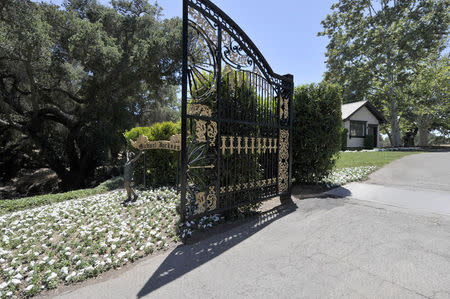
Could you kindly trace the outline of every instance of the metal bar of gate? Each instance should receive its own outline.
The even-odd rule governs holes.
[[[187,166],[186,168],[187,156],[186,148],[187,128],[187,121],[186,117],[187,113],[187,74],[188,68],[187,64],[188,54],[188,4],[187,0],[183,0],[183,33],[182,47],[183,51],[182,56],[182,91],[181,120],[181,201],[180,206],[181,222],[184,223],[186,216],[186,186],[187,188],[186,176]]]

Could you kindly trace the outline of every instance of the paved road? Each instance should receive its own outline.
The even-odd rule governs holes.
[[[282,209],[272,211],[260,218],[192,245],[180,246],[164,254],[144,259],[126,271],[113,274],[72,288],[59,290],[48,295],[60,298],[182,298],[331,298],[335,297],[360,298],[450,298],[450,217],[418,209],[407,209],[370,201],[347,198],[304,199]],[[428,187],[436,188],[436,184],[431,179],[421,191]],[[391,188],[397,188],[395,177],[389,180]],[[445,186],[437,190],[427,188],[431,192],[446,191]],[[425,156],[426,161],[435,161],[433,156]],[[421,177],[435,170],[423,170]],[[405,179],[398,179],[403,189]],[[421,183],[420,178],[413,177],[417,182]],[[444,184],[450,180],[440,179]],[[369,186],[379,186],[370,182]],[[371,180],[379,176],[378,172]]]
[[[450,191],[450,152],[436,152],[434,153],[425,153],[407,156],[391,163],[372,174],[366,183],[375,184],[380,184],[386,186],[404,187],[414,189],[426,189],[438,191]]]
[[[356,199],[371,201],[408,209],[417,210],[446,215],[450,215],[450,152],[444,153],[426,153],[404,157],[391,163],[370,175],[369,179],[362,183],[352,183],[327,193],[331,195],[340,196],[344,196]]]

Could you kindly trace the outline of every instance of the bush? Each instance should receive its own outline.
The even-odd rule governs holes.
[[[297,183],[314,183],[318,182],[329,174],[335,164],[336,154],[339,150],[341,146],[341,127],[342,123],[341,116],[341,92],[339,87],[335,85],[319,84],[320,85],[312,84],[295,88],[294,93],[293,145],[293,177]]]
[[[373,149],[375,145],[374,142],[374,136],[372,135],[368,135],[364,137],[364,148],[367,149]]]
[[[166,150],[153,150],[146,150],[146,179],[147,185],[155,186],[175,186],[176,182],[177,156],[177,152]],[[130,140],[136,140],[139,135],[145,135],[150,141],[161,140],[170,140],[171,135],[179,134],[181,130],[179,123],[168,122],[154,123],[151,127],[136,127],[124,133],[126,139],[128,144],[128,149],[138,153],[138,150],[131,146]],[[139,160],[135,162],[134,177],[136,184],[143,185],[144,181],[144,177],[143,173],[144,169],[144,158],[142,155]]]
[[[348,129],[345,128],[341,128],[341,150],[343,151],[347,149],[347,139]]]

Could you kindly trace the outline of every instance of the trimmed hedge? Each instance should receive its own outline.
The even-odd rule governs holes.
[[[373,149],[375,146],[374,140],[374,136],[372,135],[368,135],[364,137],[364,148],[367,149]]]
[[[4,200],[0,201],[0,215],[3,214],[12,212],[55,203],[73,199],[82,198],[97,194],[104,193],[111,190],[123,187],[123,180],[120,176],[106,181],[98,186],[94,188],[76,190],[63,193],[41,195],[16,199]]]
[[[342,102],[340,89],[337,85],[324,84],[316,84],[306,85],[295,88],[294,93],[293,145],[293,177],[296,183],[314,183],[318,182],[329,174],[333,167],[339,151],[341,147],[341,128],[342,124],[341,115],[341,106]]]
[[[346,128],[341,128],[341,150],[344,151],[347,149],[347,139],[348,129]]]
[[[168,150],[153,150],[146,150],[146,178],[147,186],[151,186],[155,187],[160,186],[176,186],[176,180],[177,158],[177,152]],[[147,137],[150,141],[161,140],[170,140],[170,136],[181,133],[180,123],[168,122],[154,123],[151,127],[136,127],[124,133],[126,139],[128,144],[128,149],[138,153],[138,150],[131,146],[130,139],[135,140],[142,134]],[[140,159],[135,162],[134,173],[133,177],[136,184],[143,185],[144,181],[144,177],[143,173],[144,169],[144,156],[142,155]]]

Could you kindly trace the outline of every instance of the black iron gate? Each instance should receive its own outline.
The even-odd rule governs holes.
[[[291,149],[293,76],[275,74],[258,49],[238,25],[209,0],[183,0],[183,47],[181,173],[181,204],[184,219],[189,219],[206,214],[215,213],[243,205],[254,203],[277,196],[290,197],[291,191]]]

